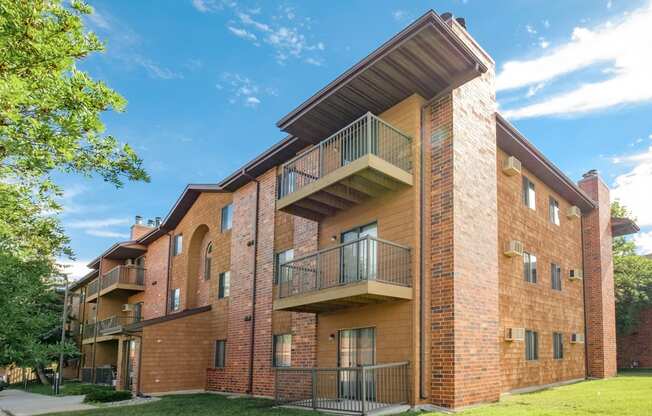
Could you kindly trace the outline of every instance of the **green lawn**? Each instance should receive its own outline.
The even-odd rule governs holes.
[[[73,395],[83,395],[87,393],[91,390],[113,390],[113,388],[109,386],[105,386],[84,384],[74,381],[65,381],[61,388],[60,395],[66,396]],[[28,392],[46,395],[54,395],[53,387],[50,385],[44,385],[39,382],[28,382],[26,389],[23,383],[11,385],[8,388],[24,390]]]
[[[582,416],[587,415],[612,416],[652,416],[652,371],[622,372],[617,378],[584,382],[528,394],[515,395],[504,398],[500,403],[478,407],[459,413],[463,416]],[[206,415],[243,416],[299,416],[316,415],[312,412],[273,408],[273,401],[258,399],[229,399],[225,396],[212,394],[195,394],[189,395],[167,396],[156,402],[142,405],[113,408],[102,408],[97,410],[56,414],[74,416],[158,416],[184,414],[202,416]]]

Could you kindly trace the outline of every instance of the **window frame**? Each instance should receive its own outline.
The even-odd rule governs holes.
[[[535,183],[530,180],[527,176],[523,176],[522,187],[522,199],[525,206],[531,210],[536,211],[536,190]]]
[[[213,244],[211,240],[207,245],[204,251],[203,266],[203,277],[205,281],[209,281],[211,277],[212,267],[212,256]]]
[[[280,269],[280,264],[290,261],[294,259],[294,248],[289,249],[285,250],[275,253],[274,258],[275,263],[274,278],[273,284],[278,284],[281,282]],[[290,258],[285,258],[282,262],[280,256],[287,253],[290,252]],[[291,279],[291,275],[289,278]]]
[[[550,196],[549,199],[549,222],[555,225],[560,226],[561,219],[559,202],[554,197]]]
[[[523,252],[523,272],[524,280],[528,283],[537,284],[538,278],[538,265],[537,256],[529,252]]]
[[[180,310],[180,306],[181,302],[180,297],[180,288],[173,288],[171,292],[170,300],[170,304],[169,306],[171,311],[176,311]]]
[[[233,204],[229,203],[221,208],[220,219],[220,230],[222,234],[232,229],[233,215]]]
[[[282,334],[273,335],[273,342],[272,367],[276,368],[280,368],[291,367],[292,359],[292,333],[286,333]],[[289,340],[289,346],[288,359],[286,363],[279,364],[279,358],[277,355],[279,351],[279,346],[276,342],[280,340]]]
[[[525,357],[526,361],[538,361],[539,357],[539,353],[538,332],[530,329],[526,329],[525,334]]]
[[[553,332],[553,359],[558,360],[564,360],[564,350],[563,333],[559,332]]]
[[[561,291],[562,289],[562,273],[561,266],[555,263],[551,263],[550,268],[551,266],[551,288],[554,290]]]
[[[184,234],[180,233],[179,234],[175,234],[173,237],[173,243],[172,248],[173,256],[177,256],[183,253],[183,235]]]
[[[223,299],[228,298],[230,294],[230,270],[226,271],[220,272],[218,279],[218,290],[217,299]]]
[[[218,339],[220,340],[215,340],[214,345],[213,368],[226,368],[226,358],[227,344],[227,340],[223,339]]]

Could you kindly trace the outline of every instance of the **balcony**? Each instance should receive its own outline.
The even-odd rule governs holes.
[[[101,289],[100,294],[103,295],[116,291],[117,293],[128,292],[136,292],[144,290],[144,278],[145,270],[143,267],[132,265],[120,265],[115,267],[105,274],[99,280],[101,283]],[[96,301],[98,292],[98,278],[89,283],[87,291],[87,301],[90,302]]]
[[[319,221],[325,217],[335,215],[338,211],[347,209],[368,199],[413,183],[412,166],[412,143],[411,138],[372,114],[368,113],[309,150],[284,164],[282,168],[278,192],[277,209],[312,220]]]
[[[409,363],[403,362],[368,366],[325,368],[276,368],[275,400],[278,405],[307,408],[331,413],[348,414],[391,414],[402,413],[409,410]]]
[[[139,322],[140,318],[137,316],[122,316],[114,315],[95,323],[88,323],[84,326],[83,339],[83,343],[87,344],[95,341],[97,335],[97,342],[105,341],[115,339],[118,334],[122,333],[124,326]]]
[[[409,248],[387,241],[367,236],[360,239],[349,242],[283,263],[279,267],[279,280],[276,298],[273,306],[274,310],[286,310],[315,313],[382,302],[413,299],[411,284],[411,254]]]

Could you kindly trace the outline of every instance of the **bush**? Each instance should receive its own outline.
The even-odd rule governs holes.
[[[65,384],[62,388],[62,393],[65,395],[85,395],[93,392],[100,391],[113,391],[113,388],[111,386],[99,385],[87,384],[71,383],[69,384]]]
[[[127,400],[132,399],[132,394],[130,391],[118,390],[96,390],[90,392],[86,394],[84,401],[86,403],[97,402],[101,403],[112,402]]]

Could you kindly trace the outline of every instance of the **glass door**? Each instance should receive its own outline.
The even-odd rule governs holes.
[[[375,364],[375,328],[358,328],[354,329],[339,330],[338,347],[338,367],[353,368]],[[362,377],[360,371],[341,370],[339,377],[339,397],[360,400],[362,395]],[[367,400],[373,400],[375,397],[374,381],[372,374],[368,373],[366,383]]]
[[[377,269],[377,244],[375,240],[367,239],[354,243],[352,242],[367,237],[377,238],[378,234],[377,229],[377,223],[373,223],[344,232],[341,236],[341,241],[344,245],[341,250],[341,274],[340,283],[345,284],[360,280],[376,279]]]

